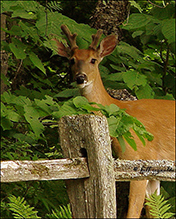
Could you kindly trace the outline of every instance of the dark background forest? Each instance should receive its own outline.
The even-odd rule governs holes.
[[[106,89],[125,89],[138,99],[175,99],[175,1],[168,0],[158,1],[153,0],[143,1],[139,0],[133,1],[128,0],[114,1],[110,0],[100,1],[49,1],[38,0],[33,1],[1,1],[1,160],[23,160],[56,159],[63,158],[59,142],[58,127],[58,121],[63,115],[80,114],[70,107],[63,113],[62,106],[67,104],[70,99],[80,95],[78,90],[69,73],[69,64],[67,59],[58,56],[54,45],[51,40],[53,37],[65,43],[60,26],[65,23],[73,33],[78,33],[77,42],[80,48],[87,48],[91,41],[91,37],[100,27],[104,32],[104,36],[112,33],[118,34],[119,42],[114,52],[103,60],[99,67],[102,79]],[[70,218],[71,214],[64,181],[30,181],[32,182],[2,183],[1,188],[1,218]],[[171,211],[175,213],[175,183],[162,182],[161,192],[171,205]]]

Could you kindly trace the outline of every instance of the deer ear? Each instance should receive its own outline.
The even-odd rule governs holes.
[[[116,36],[114,35],[110,35],[108,36],[102,40],[97,50],[98,50],[99,56],[102,58],[110,54],[111,53],[112,53],[116,46],[118,42],[118,40]]]
[[[56,42],[56,48],[59,55],[63,57],[69,58],[70,56],[71,51],[69,47],[65,47],[65,45],[61,42],[60,42],[56,39],[51,39]]]

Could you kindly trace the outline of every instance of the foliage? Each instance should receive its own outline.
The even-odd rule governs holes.
[[[108,123],[109,127],[110,135],[114,137],[117,137],[121,145],[122,149],[122,151],[125,151],[125,145],[124,138],[134,150],[137,150],[137,146],[130,132],[130,128],[131,130],[132,128],[145,146],[145,142],[144,138],[145,138],[150,141],[153,140],[153,135],[146,131],[146,130],[144,126],[135,118],[126,113],[125,111],[114,104],[112,104],[108,106],[104,106],[100,104],[94,103],[89,103],[87,99],[84,97],[79,96],[69,101],[64,104],[59,112],[59,116],[69,115],[71,112],[75,114],[82,114],[94,112],[99,111],[104,115],[106,116]],[[92,105],[93,104],[98,106],[96,108],[90,105]]]
[[[51,215],[47,215],[48,218],[67,218],[65,219],[70,218],[72,218],[71,209],[70,210],[70,205],[69,204],[66,206],[59,206],[59,210],[55,211],[54,212],[53,210]]]
[[[119,139],[123,147],[123,152],[125,149],[125,144],[122,137],[132,146],[134,150],[138,150],[136,144],[130,132],[131,127],[133,129],[144,145],[145,145],[144,137],[151,141],[153,139],[152,135],[146,131],[143,125],[135,118],[127,114],[124,110],[113,104],[109,106],[102,106],[101,104],[97,104],[98,108],[93,107],[89,104],[87,98],[79,96],[66,102],[61,106],[56,102],[51,97],[46,95],[44,100],[34,99],[32,102],[30,99],[23,96],[18,96],[18,97],[7,92],[2,93],[2,105],[1,126],[3,129],[3,131],[11,130],[12,126],[17,129],[12,131],[11,136],[21,141],[25,141],[29,144],[33,144],[40,140],[45,141],[44,130],[44,123],[45,125],[49,124],[51,128],[57,127],[57,120],[66,115],[75,115],[91,113],[94,111],[101,111],[102,114],[106,116],[109,124],[110,135]],[[19,129],[23,130],[24,134],[18,132]],[[27,132],[26,127],[28,130]]]
[[[154,194],[153,194],[148,198],[145,199],[149,202],[147,202],[146,205],[150,207],[150,214],[155,218],[170,218],[176,214],[173,213],[168,213],[167,211],[171,208],[170,204],[168,204],[166,200],[163,199],[165,198],[161,195],[157,195],[157,194],[156,190]]]
[[[34,207],[30,207],[30,205],[28,205],[25,199],[20,197],[16,197],[12,195],[10,195],[9,198],[9,202],[7,206],[8,209],[12,212],[13,218],[42,218],[37,215],[38,213],[38,211],[34,210]],[[70,205],[69,204],[66,206],[59,206],[59,208],[55,210],[54,211],[53,209],[51,214],[47,214],[47,218],[72,218],[71,215]],[[4,207],[1,203],[1,207],[3,208]]]
[[[29,206],[28,204],[27,206],[27,202],[24,199],[24,198],[17,197],[17,198],[14,196],[10,196],[9,199],[10,200],[9,204],[9,208],[13,213],[13,217],[16,218],[40,218],[42,217],[38,217],[37,214],[38,212],[33,210],[35,209],[34,208]]]
[[[168,202],[171,206],[171,207],[170,211],[172,212],[176,212],[176,193],[175,189],[176,183],[174,182],[161,182],[161,194],[163,195],[164,199],[168,201]]]
[[[52,112],[58,110],[59,106],[58,102],[53,101],[52,97],[46,95],[44,99],[40,100],[38,99],[30,100],[30,99],[23,96],[18,96],[14,95],[9,92],[4,92],[1,97],[2,103],[1,107],[2,111],[1,120],[1,126],[3,130],[4,131],[11,130],[12,127],[16,128],[16,130],[22,129],[25,134],[21,133],[15,132],[15,129],[13,130],[12,137],[25,141],[32,144],[33,143],[40,139],[45,140],[43,132],[44,130],[44,126],[41,122],[46,123],[49,121],[54,122],[54,120],[46,120],[47,116],[51,115]],[[28,133],[26,133],[26,128],[28,129]],[[16,123],[16,126],[13,124]]]
[[[139,99],[144,98],[175,99],[175,11],[174,2],[170,2],[164,8],[153,7],[145,13],[131,13],[126,23],[122,25],[122,29],[131,33],[131,35],[127,40],[132,43],[130,45],[125,42],[120,42],[115,51],[112,55],[108,57],[105,66],[102,67],[103,76],[106,86],[111,86],[114,88],[126,88],[132,90]],[[107,62],[111,68],[106,68]],[[139,5],[144,4],[139,1]],[[113,71],[113,75],[109,73]]]
[[[68,204],[68,199],[65,187],[65,185],[64,181],[60,180],[58,181],[31,181],[27,182],[7,183],[2,183],[1,186],[2,190],[1,191],[1,217],[4,218],[13,218],[12,213],[13,213],[9,208],[9,198],[13,194],[16,198],[19,197],[24,197],[27,202],[27,204],[34,207],[35,211],[38,211],[37,215],[45,218],[47,214],[48,215],[52,214],[52,211],[58,212],[56,211],[60,209],[59,207],[60,205],[65,206]]]

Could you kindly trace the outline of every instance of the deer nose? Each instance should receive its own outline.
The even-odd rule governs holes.
[[[86,74],[82,73],[78,73],[76,76],[76,80],[77,84],[84,84],[82,83],[87,82],[87,78]]]

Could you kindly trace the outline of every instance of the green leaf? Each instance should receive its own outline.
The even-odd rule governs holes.
[[[60,92],[53,97],[57,98],[55,97],[60,97],[67,98],[75,96],[79,94],[79,92],[78,88],[74,88],[76,89],[66,89]]]
[[[7,109],[5,105],[1,102],[0,105],[1,103],[1,117],[3,117],[7,116]]]
[[[7,1],[9,2],[5,1],[1,1],[2,6],[1,11],[2,9],[1,13],[8,11],[11,11],[9,12],[14,11],[10,8],[13,6],[16,6],[17,4],[17,2],[15,1]]]
[[[44,126],[42,124],[39,120],[39,114],[37,110],[34,107],[26,105],[25,104],[24,109],[25,113],[24,116],[26,120],[30,125],[32,130],[36,135],[37,137],[41,137],[40,136],[44,130]]]
[[[133,125],[133,129],[138,137],[140,139],[144,146],[145,146],[145,142],[144,138],[145,138],[150,141],[153,140],[153,135],[148,133],[142,123],[135,118],[133,118],[134,123]]]
[[[105,106],[103,110],[105,110],[108,115],[108,116],[115,115],[117,114],[120,108],[118,106],[114,104],[110,104],[109,106]]]
[[[52,114],[55,118],[59,118],[59,119],[64,116],[71,115],[69,116],[74,115],[83,114],[83,112],[78,110],[73,103],[73,100],[70,100],[66,102],[60,107],[60,110],[52,113]]]
[[[101,110],[97,108],[92,106],[91,105],[86,98],[81,96],[78,96],[73,99],[73,103],[75,107],[81,109],[86,110],[85,114],[86,113],[89,112],[97,111]]]
[[[100,109],[96,107],[91,106],[90,104],[85,104],[87,105],[83,105],[81,108],[85,110],[89,113],[93,112],[100,111]]]
[[[31,60],[34,65],[35,66],[41,70],[45,75],[46,73],[46,71],[43,65],[43,64],[36,54],[32,52],[30,52],[29,55],[30,60]]]
[[[124,140],[122,136],[120,136],[117,138],[119,142],[122,149],[122,153],[124,153],[126,149],[126,145]]]
[[[12,30],[7,30],[5,31],[11,34],[11,35],[22,36],[23,33],[20,26],[13,25],[11,29]]]
[[[11,44],[10,42],[9,47],[17,59],[23,59],[26,57],[26,53],[25,56],[23,53],[21,56],[21,54],[17,47],[12,43]]]
[[[26,134],[19,133],[15,133],[14,135],[13,133],[13,137],[17,139],[22,142],[26,142],[30,144],[31,144],[31,145],[36,143],[36,140],[39,140],[35,138],[36,139],[31,138],[31,136]]]
[[[15,218],[41,218],[37,216],[38,211],[36,211],[35,212],[34,207],[30,207],[24,199],[25,198],[17,197],[16,199],[16,197],[12,195],[8,197],[10,202],[8,204],[10,210],[11,210],[14,217]]]
[[[20,26],[23,31],[23,36],[25,36],[25,38],[29,38],[30,36],[34,41],[36,44],[38,40],[39,41],[41,42],[39,37],[38,32],[36,28],[32,26],[27,26],[24,22],[20,21],[18,25]]]
[[[78,24],[73,20],[65,16],[60,13],[56,12],[51,12],[53,13],[48,13],[47,20],[47,25],[48,23],[47,30],[47,34],[50,35],[56,35],[60,37],[62,36],[63,38],[63,35],[61,35],[61,31],[59,27],[63,24],[66,24],[72,33],[75,32],[78,34],[77,39],[77,41],[79,48],[84,48],[88,46],[88,42],[89,44],[91,41],[91,35],[94,34],[95,34],[96,30],[90,27],[89,25],[85,24]],[[46,33],[46,17],[45,13],[42,14],[44,15],[40,17],[38,21],[37,19],[36,26],[37,28],[40,32],[42,36],[43,35]]]
[[[27,12],[23,9],[17,9],[19,10],[14,10],[12,16],[12,18],[16,17],[20,17],[26,19],[36,19],[37,18],[35,14],[33,13]]]
[[[45,116],[51,114],[52,111],[50,107],[44,99],[40,100],[38,99],[34,99],[34,101],[38,107],[39,107],[47,114]],[[41,115],[43,116],[45,115]]]
[[[15,112],[11,110],[8,110],[7,113],[7,117],[10,121],[17,122],[19,121],[20,117],[20,115]]]
[[[153,7],[151,11],[154,17],[159,18],[157,19],[163,20],[168,19],[174,17],[175,13],[175,1],[170,0],[170,1],[167,2],[170,4],[166,4],[164,7],[164,5],[161,7]]]
[[[133,138],[133,137],[129,131],[127,132],[123,135],[123,136],[130,146],[136,151],[137,151],[137,146]]]
[[[122,81],[123,77],[123,73],[122,72],[120,73],[114,73],[107,76],[106,80],[111,81]],[[116,66],[115,65],[111,65],[111,67],[115,69]]]
[[[69,204],[66,206],[59,206],[59,210],[54,211],[53,209],[52,212],[51,218],[66,218],[67,219],[72,218],[71,209],[70,210],[70,205]]]
[[[35,118],[30,116],[31,115],[26,114],[24,115],[27,121],[30,125],[32,130],[35,134],[36,136],[40,138],[44,130],[44,125],[43,127],[42,123],[40,123],[38,119]]]
[[[137,86],[142,86],[140,85],[145,86],[147,84],[147,80],[145,75],[142,75],[138,73],[140,72],[130,70],[130,71],[125,72],[123,75],[124,82],[125,82],[130,89],[132,89]]]
[[[121,41],[116,49],[117,49],[119,55],[120,54],[126,54],[130,56],[130,57],[136,61],[136,60],[140,60],[143,61],[143,53],[135,47],[130,45],[126,43]],[[127,63],[129,67],[129,60],[125,57],[126,58],[122,57],[119,57],[123,60],[122,61]]]
[[[88,101],[85,97],[81,96],[77,96],[79,97],[75,97],[73,100],[73,104],[76,105],[74,106],[78,108],[88,104]]]
[[[162,32],[164,36],[168,41],[169,44],[175,42],[175,19],[167,19],[163,21],[162,24]]]
[[[170,204],[167,204],[167,201],[165,201],[163,196],[162,195],[158,195],[156,194],[157,190],[153,193],[155,194],[150,195],[150,197],[145,199],[149,202],[146,203],[146,205],[150,206],[150,211],[149,209],[151,216],[154,216],[156,218],[169,218],[175,215],[174,213],[168,213],[167,211],[171,208]]]
[[[134,38],[143,34],[145,32],[140,30],[138,31],[133,32],[132,37]]]
[[[6,74],[5,76],[2,72],[1,77],[1,82],[2,82],[6,85],[10,86],[10,82],[6,76]],[[1,86],[2,86],[2,85],[1,84]]]
[[[5,132],[5,130],[10,130],[13,125],[13,123],[8,119],[4,117],[5,118],[1,118],[1,126]]]
[[[134,121],[132,116],[131,116],[124,112],[124,115],[122,115],[121,122],[124,124],[125,128],[124,127],[125,131],[131,129],[133,126]]]
[[[24,105],[30,105],[28,106],[32,105],[32,103],[30,99],[25,96],[21,96],[9,95],[11,96],[10,99],[11,97],[11,102],[7,102],[10,104],[14,104],[18,106],[24,107]]]
[[[150,15],[141,14],[137,13],[132,13],[134,14],[130,15],[128,23],[124,26],[122,28],[127,30],[138,29],[145,26],[151,21],[153,17]]]
[[[116,130],[117,130],[117,126],[119,122],[119,119],[115,118],[117,117],[112,116],[108,118],[107,119],[109,128],[110,136],[114,137],[118,137],[118,134]]]
[[[153,89],[149,86],[151,85],[146,84],[145,86],[141,86],[137,89],[135,93],[136,93],[138,99],[153,99],[155,94],[154,93]]]
[[[12,43],[9,44],[9,47],[17,59],[24,59],[26,58],[26,54],[25,51],[27,46],[17,39],[13,38],[12,39]]]

